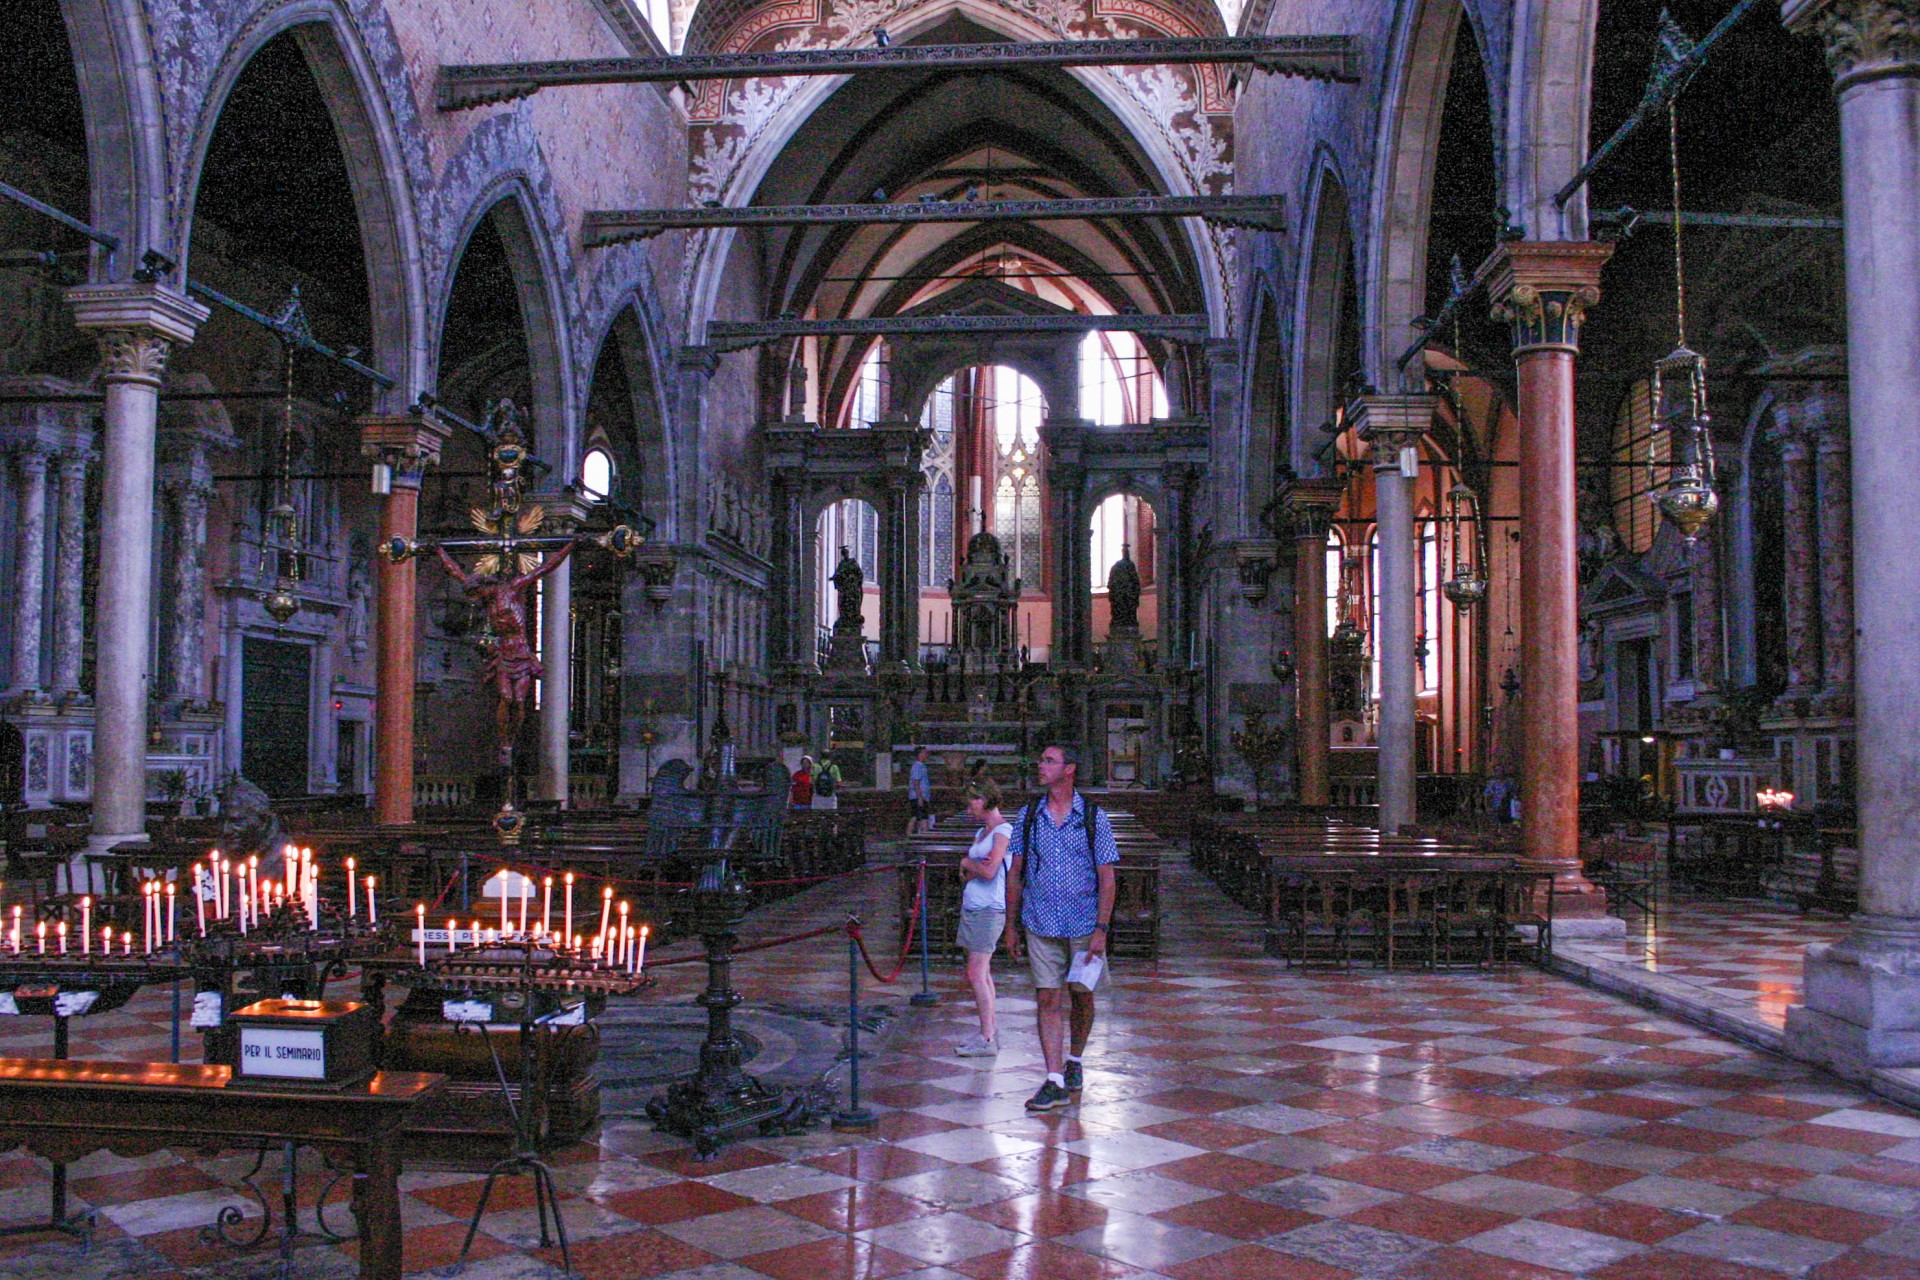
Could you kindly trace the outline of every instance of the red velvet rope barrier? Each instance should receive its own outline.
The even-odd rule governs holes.
[[[891,975],[882,975],[875,966],[866,946],[861,927],[857,920],[849,919],[845,926],[848,936],[855,941],[865,965],[876,981],[883,985],[890,985],[898,979],[904,968],[919,926],[925,901],[925,883],[923,871],[919,884],[914,907],[897,962]]]

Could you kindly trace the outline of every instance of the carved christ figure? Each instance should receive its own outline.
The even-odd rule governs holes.
[[[504,770],[511,767],[513,745],[519,738],[534,683],[543,673],[543,667],[529,641],[524,595],[532,584],[561,567],[578,543],[570,543],[529,571],[514,577],[464,570],[443,547],[434,548],[446,572],[461,584],[466,597],[484,608],[495,643],[486,665],[486,674],[496,693],[500,764]]]

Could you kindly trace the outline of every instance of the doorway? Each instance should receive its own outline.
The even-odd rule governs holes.
[[[247,636],[243,646],[242,737],[241,769],[245,777],[275,798],[306,795],[308,790],[311,653],[309,646]]]

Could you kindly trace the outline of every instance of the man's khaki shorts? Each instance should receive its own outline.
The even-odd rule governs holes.
[[[1033,983],[1036,989],[1057,989],[1066,985],[1066,979],[1074,955],[1090,950],[1091,934],[1072,939],[1043,937],[1027,929],[1025,936],[1029,965]]]

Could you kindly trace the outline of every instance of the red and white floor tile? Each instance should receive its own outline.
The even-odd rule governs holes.
[[[971,1003],[952,969],[936,968],[940,1006],[904,1015],[867,1072],[879,1133],[859,1139],[826,1131],[738,1144],[707,1165],[641,1121],[610,1119],[593,1140],[556,1155],[577,1273],[610,1280],[1097,1280],[1566,1280],[1910,1279],[1920,1276],[1920,1119],[1812,1071],[1544,974],[1299,974],[1258,955],[1252,922],[1174,859],[1166,869],[1164,959],[1119,966],[1088,1055],[1086,1088],[1076,1107],[1036,1117],[1021,1105],[1039,1081],[1030,989],[1013,970],[1000,975],[1003,1052],[992,1062],[954,1057],[951,1047],[972,1029]],[[248,1161],[165,1154],[133,1162],[95,1155],[73,1170],[75,1197],[100,1208],[103,1228],[90,1256],[55,1237],[5,1241],[0,1277],[251,1276],[271,1272],[272,1255],[237,1258],[198,1235]],[[405,1174],[408,1271],[440,1269],[454,1259],[480,1184],[472,1171],[418,1168]],[[528,1187],[508,1182],[481,1223],[470,1280],[529,1280],[559,1276],[558,1251],[537,1248]],[[743,959],[736,973],[749,998],[828,1003],[844,996],[844,946],[832,936]],[[858,887],[831,886],[775,906],[748,923],[749,938],[832,921],[849,908],[886,920],[893,887],[879,877]],[[165,1057],[165,992],[77,1033],[76,1050]],[[43,1166],[18,1156],[0,1163],[0,1218],[19,1222],[46,1208]],[[352,1275],[350,1249],[301,1249],[295,1276]],[[700,966],[669,969],[659,1000],[691,995]],[[25,1022],[0,1052],[37,1052],[35,1030]],[[1661,964],[1703,942],[1677,929]],[[1703,971],[1754,962],[1688,952]],[[865,995],[903,1005],[906,983]]]

